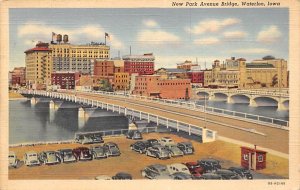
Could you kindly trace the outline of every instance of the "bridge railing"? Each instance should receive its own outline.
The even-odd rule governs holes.
[[[273,118],[257,115],[240,112],[217,108],[207,106],[199,105],[194,102],[187,101],[183,101],[164,99],[142,96],[133,95],[122,93],[111,92],[99,91],[91,91],[87,93],[90,93],[120,97],[126,97],[132,99],[136,99],[156,102],[157,103],[171,106],[176,107],[188,109],[196,111],[206,112],[212,114],[217,115],[234,118],[243,120],[253,122],[265,124],[271,124],[272,126],[282,128],[289,127],[289,121]],[[45,91],[35,91],[31,90],[33,91],[26,91],[26,93],[37,94],[37,93],[41,94],[41,93],[45,94]]]
[[[173,106],[197,111],[206,112],[212,114],[236,118],[248,121],[261,123],[270,124],[271,124],[277,127],[288,127],[289,125],[289,121],[258,115],[229,110],[218,108],[211,107],[207,106],[199,105],[194,102],[186,101],[182,101],[156,98],[143,96],[131,95],[128,94],[124,95],[124,93],[107,92],[101,91],[93,91],[91,92],[95,94],[110,95],[123,97],[125,96],[132,99],[137,99],[144,100],[153,101],[157,103]]]

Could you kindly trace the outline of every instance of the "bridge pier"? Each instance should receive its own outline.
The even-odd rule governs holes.
[[[30,100],[31,104],[31,106],[35,106],[37,103],[38,102],[36,98],[34,97],[33,96]]]
[[[208,100],[215,100],[215,95],[213,94],[209,94]]]
[[[283,101],[278,101],[278,106],[277,110],[282,111],[290,109],[289,108],[285,106]]]
[[[229,97],[228,95],[227,99],[227,103],[231,103],[230,104],[235,102],[233,100],[230,95]]]
[[[202,128],[202,143],[206,143],[215,141],[216,139],[216,133],[218,132],[209,130],[206,128]]]
[[[249,102],[250,100],[249,105],[249,106],[253,107],[257,107],[257,104],[254,98],[250,98]]]

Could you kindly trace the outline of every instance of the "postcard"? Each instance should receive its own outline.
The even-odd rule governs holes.
[[[287,1],[276,0],[272,1],[221,1],[157,1],[141,2],[129,0],[120,2],[112,0],[100,1],[17,1],[1,1],[1,150],[0,189],[123,189],[221,189],[300,189],[299,92],[299,26],[300,2],[295,0]]]

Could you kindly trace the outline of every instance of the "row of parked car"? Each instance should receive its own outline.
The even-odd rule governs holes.
[[[172,157],[176,157],[194,153],[194,148],[191,142],[184,142],[176,143],[169,137],[164,137],[159,140],[155,139],[150,139],[142,141],[137,141],[134,143],[130,145],[130,148],[135,151],[141,153],[139,154],[144,154],[148,156],[157,158],[162,159],[168,159]]]
[[[220,164],[218,160],[212,159],[203,159],[196,162],[178,163],[168,165],[156,164],[150,165],[145,168],[141,171],[141,175],[146,178],[153,179],[175,179],[179,180],[190,179],[200,179],[209,180],[211,179],[216,180],[220,179],[224,180],[243,179],[253,179],[253,177],[249,170],[239,167],[231,167],[227,169],[223,169]]]
[[[107,142],[106,144],[100,145],[91,146],[90,148],[84,147],[79,147],[72,149],[62,149],[55,151],[45,151],[38,153],[34,151],[30,151],[25,153],[23,157],[23,161],[26,166],[31,166],[44,164],[49,165],[61,163],[67,163],[80,161],[85,160],[90,160],[102,158],[106,158],[110,156],[120,156],[121,153],[117,144],[112,142]],[[8,156],[9,160],[9,167],[18,167],[20,160],[16,158],[16,154],[12,151],[10,151]]]

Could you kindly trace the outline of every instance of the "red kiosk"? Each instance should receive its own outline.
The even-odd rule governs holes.
[[[267,152],[260,150],[256,149],[256,145],[255,144],[255,148],[241,147],[241,166],[244,168],[251,170],[258,170],[266,168],[266,156]]]

